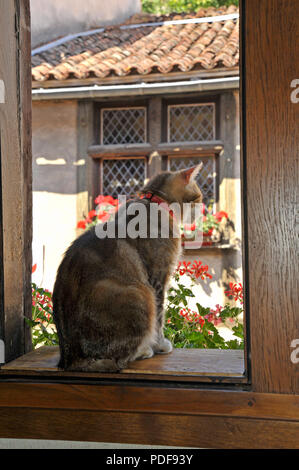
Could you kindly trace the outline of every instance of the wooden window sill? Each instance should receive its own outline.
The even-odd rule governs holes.
[[[79,383],[73,384],[74,380],[66,380],[71,374],[58,371],[56,365],[59,353],[56,347],[43,347],[5,365],[0,372],[0,437],[20,439],[51,439],[100,442],[116,442],[132,444],[157,445],[204,448],[260,448],[261,441],[264,448],[298,448],[298,396],[273,393],[258,393],[241,387],[221,386],[213,389],[200,386],[190,388],[190,381],[194,374],[201,380],[205,377],[209,380],[229,377],[236,381],[236,376],[242,371],[242,351],[222,350],[175,350],[172,354],[136,362],[120,374],[76,374]],[[135,380],[141,378],[173,378],[177,373],[189,381],[178,385],[173,383],[156,383]],[[106,381],[102,380],[98,383],[84,383],[82,377],[110,378]],[[45,381],[33,380],[34,373],[39,378],[45,374]],[[115,378],[133,378],[132,384]],[[48,374],[54,376],[50,381]],[[1,377],[8,379],[1,381]]]
[[[215,244],[211,245],[208,245],[202,246],[199,248],[191,248],[191,247],[187,249],[183,247],[183,254],[197,254],[198,252],[205,251],[210,251],[214,250],[218,252],[224,250],[224,251],[229,250],[231,250],[238,251],[238,247],[232,244]]]
[[[119,373],[99,373],[65,372],[57,368],[57,364],[59,359],[59,351],[58,347],[43,346],[3,366],[0,371],[0,379],[2,375],[25,376],[46,376],[58,377],[65,376],[79,378],[97,378],[163,380],[187,381],[220,383],[225,382],[235,383],[246,382],[244,359],[244,351],[240,350],[227,350],[185,349],[175,349],[171,354],[163,355],[157,355],[152,358],[144,360],[138,360],[130,364],[128,368],[123,370]]]
[[[205,155],[209,156],[220,153],[223,149],[223,142],[219,140],[215,140],[213,141],[176,142],[170,143],[161,142],[155,145],[150,143],[114,145],[93,145],[88,148],[88,154],[93,158],[99,158],[113,156],[130,156],[149,155],[154,152],[158,152],[162,156],[177,156],[181,154],[186,155]]]

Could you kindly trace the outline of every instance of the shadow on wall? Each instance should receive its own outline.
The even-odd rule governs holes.
[[[86,190],[86,181],[85,175],[86,167],[86,156],[79,153],[78,146],[78,133],[77,118],[78,106],[76,101],[62,101],[56,102],[44,102],[34,103],[33,108],[33,139],[32,143],[33,157],[33,191],[46,191],[50,193],[76,195],[80,191]],[[80,188],[78,188],[78,181],[82,182]]]
[[[51,193],[62,194],[77,195],[78,191],[77,180],[85,181],[85,168],[86,164],[85,160],[77,162],[68,161],[64,158],[48,159],[44,157],[38,157],[33,160],[33,165],[32,169],[33,173],[33,191],[46,191]]]

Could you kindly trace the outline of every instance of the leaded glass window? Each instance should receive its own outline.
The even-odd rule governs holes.
[[[101,110],[101,144],[104,145],[133,144],[138,144],[145,143],[147,139],[146,132],[146,107],[128,107],[126,108],[107,108]]]
[[[168,161],[168,166],[171,171],[178,171],[184,169],[190,168],[197,165],[201,162],[203,163],[203,166],[197,177],[197,182],[202,192],[203,196],[203,201],[208,207],[210,206],[214,207],[216,199],[216,174],[215,157],[170,157]]]
[[[168,106],[168,142],[177,142],[208,141],[215,140],[215,103],[205,103],[203,104],[172,105]]]
[[[102,165],[102,194],[107,195],[112,195],[115,199],[119,195],[133,196],[136,192],[140,190],[144,184],[146,177],[146,162],[145,158],[128,158],[124,159],[111,159],[103,160]]]

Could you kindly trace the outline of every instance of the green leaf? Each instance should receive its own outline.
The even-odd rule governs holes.
[[[231,329],[234,331],[234,335],[242,339],[243,341],[244,339],[244,328],[242,324],[240,323],[239,323]]]

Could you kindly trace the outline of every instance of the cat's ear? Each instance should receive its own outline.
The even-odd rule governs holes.
[[[188,184],[196,178],[203,165],[202,161],[200,164],[193,167],[189,169],[181,171],[181,174],[186,185],[187,184]]]

